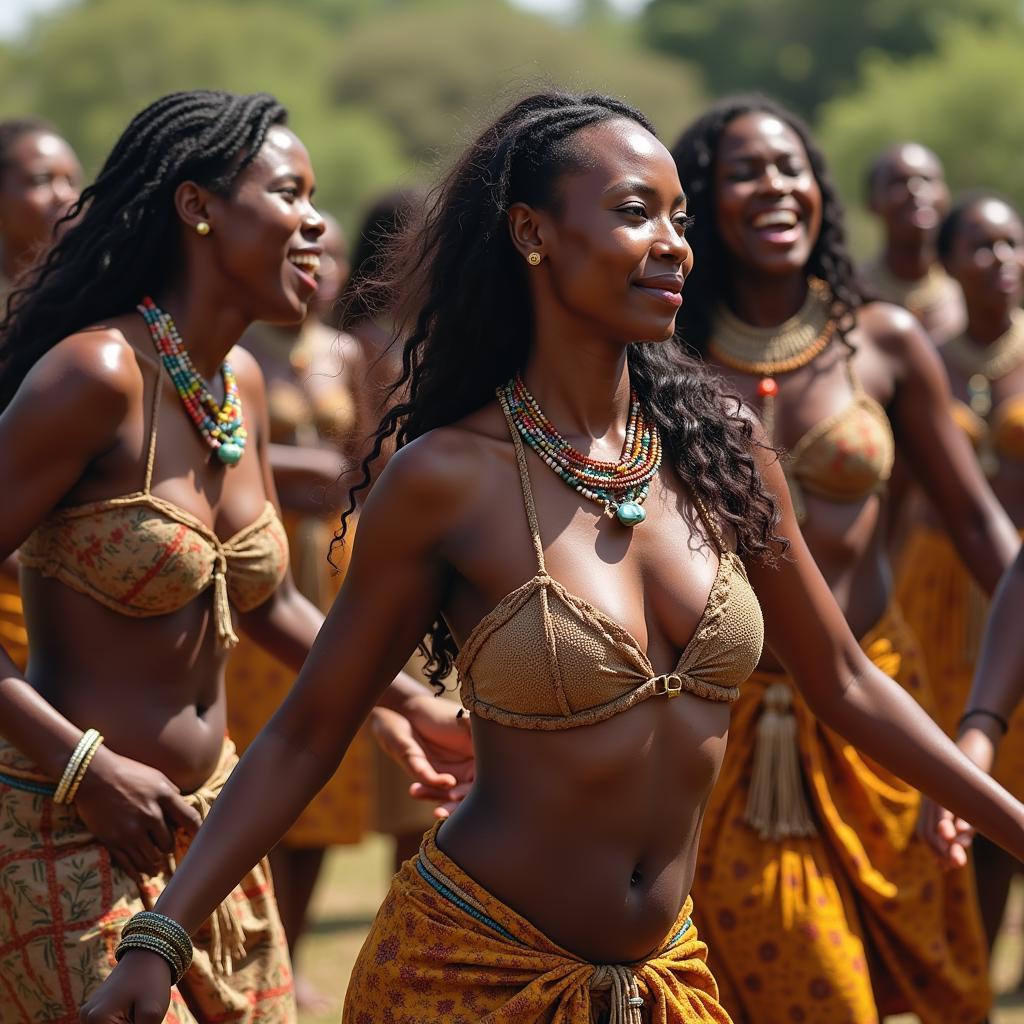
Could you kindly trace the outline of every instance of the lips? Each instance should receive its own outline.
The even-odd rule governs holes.
[[[316,291],[318,286],[318,277],[320,269],[320,251],[312,249],[289,252],[286,260],[295,268],[304,285],[312,291]]]
[[[798,241],[802,233],[802,224],[799,212],[789,207],[776,207],[759,213],[752,217],[749,222],[751,227],[760,239],[772,245],[788,247]]]
[[[661,275],[659,276],[643,278],[633,282],[635,287],[668,306],[678,309],[682,304],[682,290],[684,282],[684,278],[678,275]]]

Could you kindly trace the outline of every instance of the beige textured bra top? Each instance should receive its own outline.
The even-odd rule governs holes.
[[[571,593],[547,573],[524,447],[514,424],[510,421],[527,518],[538,565],[538,573],[503,598],[475,627],[460,650],[456,662],[463,705],[475,715],[512,727],[540,730],[559,730],[601,722],[651,697],[675,697],[684,691],[715,701],[733,701],[760,658],[763,642],[763,622],[760,607],[738,556],[726,546],[720,530],[700,503],[696,505],[717,547],[720,560],[707,602],[693,635],[671,673],[657,676],[645,652],[631,634],[588,602]]]

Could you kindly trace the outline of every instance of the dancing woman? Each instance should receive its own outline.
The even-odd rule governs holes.
[[[267,459],[267,403],[256,363],[234,343],[254,318],[283,322],[301,320],[314,293],[322,222],[311,201],[314,180],[306,149],[285,126],[285,111],[272,97],[203,92],[170,94],[134,118],[71,214],[77,217],[13,301],[0,338],[0,488],[5,498],[0,557],[19,547],[31,653],[26,674],[0,655],[0,1019],[6,1024],[68,1019],[113,966],[113,949],[123,921],[155,900],[237,759],[225,737],[224,666],[239,627],[298,670],[323,618],[294,588]],[[170,1020],[291,1021],[294,1017],[289,964],[266,870],[257,864],[198,931],[195,965],[175,992]],[[411,680],[386,698],[422,722],[437,723],[437,712]]]
[[[187,934],[288,826],[335,766],[381,688],[426,633],[436,681],[455,666],[472,719],[478,776],[468,796],[397,875],[353,972],[343,1019],[354,1024],[389,1017],[397,1022],[511,1021],[725,1022],[688,899],[703,809],[721,763],[731,704],[760,655],[763,632],[820,715],[897,772],[945,796],[1016,851],[1024,846],[1024,808],[956,756],[952,744],[907,695],[864,656],[800,537],[780,466],[739,406],[699,364],[680,356],[672,340],[684,279],[692,268],[686,200],[672,159],[639,112],[606,97],[543,93],[521,100],[483,132],[444,180],[393,281],[414,299],[404,358],[406,398],[387,414],[376,442],[398,432],[399,447],[364,505],[347,581],[287,702],[250,748],[153,916],[138,918],[125,929],[121,965],[82,1012],[87,1024],[156,1024],[189,951]]]
[[[759,411],[771,442],[784,448],[783,465],[806,543],[866,659],[932,710],[921,651],[890,594],[891,578],[884,536],[884,490],[897,447],[937,505],[959,550],[981,584],[991,590],[1018,549],[1018,541],[949,413],[949,386],[933,347],[907,311],[862,299],[845,246],[843,214],[820,153],[800,120],[767,99],[742,96],[721,101],[685,131],[673,152],[696,219],[692,240],[695,262],[679,322],[681,336],[719,366],[747,404]],[[703,925],[725,955],[717,966],[725,1007],[743,1021],[876,1022],[881,1014],[912,1009],[925,1021],[981,1022],[989,1009],[985,948],[969,872],[946,873],[914,831],[921,798],[906,782],[918,783],[846,731],[841,736],[798,691],[805,689],[781,649],[767,650],[734,710],[729,748],[706,814],[695,887]]]

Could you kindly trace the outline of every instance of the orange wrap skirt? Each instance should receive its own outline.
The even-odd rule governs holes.
[[[28,656],[28,640],[24,619],[18,581],[4,572],[0,572],[0,643],[20,670],[24,670]]]
[[[395,877],[354,967],[345,1002],[342,1024],[563,1024],[731,1024],[718,1001],[716,984],[706,963],[707,950],[690,919],[692,903],[688,898],[663,946],[643,962],[624,965],[593,965],[567,952],[474,881],[436,847],[437,824],[425,837],[419,857],[407,861]]]
[[[970,869],[944,872],[915,831],[920,801],[919,793],[868,759],[816,718],[783,675],[754,672],[733,709],[727,753],[705,815],[693,893],[701,910],[697,920],[713,951],[711,965],[721,986],[723,1004],[738,1024],[876,1024],[884,1014],[912,1011],[926,1024],[981,1024],[991,1004],[986,946]],[[775,700],[788,689],[802,788],[811,828],[783,838],[766,839],[747,822],[758,731],[767,693]],[[861,642],[868,657],[929,710],[930,702],[921,649],[895,606]]]
[[[917,527],[911,535],[900,557],[895,593],[910,626],[921,642],[930,685],[935,699],[935,719],[951,737],[955,737],[960,717],[966,708],[987,614],[987,599],[971,578],[946,534],[936,529]],[[1024,704],[1010,718],[1010,732],[1000,745],[993,777],[1018,798],[1024,797]]]

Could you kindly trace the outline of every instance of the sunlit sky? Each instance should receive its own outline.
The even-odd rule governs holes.
[[[16,37],[30,21],[32,15],[52,10],[69,2],[69,0],[0,0],[0,37],[7,38]],[[578,0],[512,0],[517,6],[536,11],[562,16],[570,12],[577,4]],[[610,0],[613,7],[629,12],[637,10],[644,6],[646,0]]]

